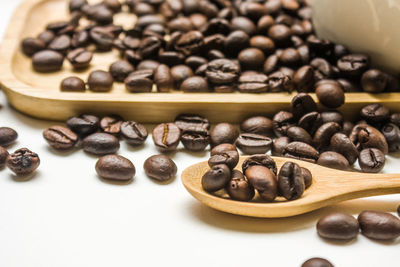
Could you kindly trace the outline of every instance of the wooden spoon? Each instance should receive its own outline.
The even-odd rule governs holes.
[[[208,193],[202,189],[201,182],[202,175],[209,169],[207,162],[202,162],[191,166],[184,170],[181,179],[186,189],[198,200],[208,206],[221,211],[238,215],[267,218],[274,218],[287,217],[301,214],[343,201],[358,198],[389,194],[400,193],[400,174],[370,174],[355,172],[347,172],[328,168],[302,161],[285,158],[273,157],[277,164],[279,170],[282,165],[288,161],[294,162],[310,170],[313,176],[313,181],[311,186],[306,190],[301,198],[293,201],[285,201],[279,198],[278,201],[271,203],[262,203],[257,197],[251,202],[245,202],[235,201],[227,198],[227,194],[223,197]],[[241,157],[236,169],[241,170],[242,163],[247,157]]]

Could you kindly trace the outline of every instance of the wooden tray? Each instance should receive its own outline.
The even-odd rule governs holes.
[[[24,113],[38,118],[54,120],[64,120],[71,116],[83,113],[105,114],[116,113],[128,119],[149,123],[172,121],[177,114],[185,112],[199,113],[210,118],[212,122],[238,122],[251,115],[262,114],[270,116],[278,110],[289,109],[289,104],[293,95],[283,93],[249,94],[217,94],[213,93],[191,94],[179,92],[165,93],[128,93],[122,83],[116,83],[111,93],[67,93],[58,91],[61,79],[75,74],[86,80],[88,73],[95,69],[107,70],[110,64],[119,58],[116,51],[101,54],[95,53],[91,68],[84,72],[75,73],[66,60],[62,70],[56,73],[46,74],[37,73],[32,70],[30,59],[20,52],[20,42],[23,38],[39,34],[49,22],[62,20],[67,18],[67,0],[26,0],[17,8],[6,33],[0,49],[0,76],[1,86],[6,94],[10,103],[18,110]],[[341,110],[345,114],[351,116],[358,114],[360,108],[367,103],[382,102],[394,111],[400,111],[400,94],[396,93],[389,94],[371,95],[364,93],[346,94],[347,105]],[[135,20],[134,14],[120,14],[115,23],[131,27]]]

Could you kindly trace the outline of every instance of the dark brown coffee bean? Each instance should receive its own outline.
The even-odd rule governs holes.
[[[225,187],[229,183],[231,176],[231,171],[226,164],[220,164],[219,165],[215,165],[203,175],[202,180],[202,186],[205,191],[210,192],[214,192],[219,190]]]
[[[112,135],[105,133],[93,133],[85,138],[82,142],[82,147],[85,152],[96,155],[101,155],[112,154],[116,153],[119,149],[120,146],[118,138]]]
[[[290,142],[285,148],[283,154],[284,157],[292,158],[310,162],[315,164],[319,157],[319,154],[317,150],[313,147],[312,146],[305,143],[299,142]]]
[[[273,17],[269,15],[264,15],[266,16],[262,16],[258,21],[257,26],[257,32],[263,35],[265,35],[267,34],[270,27],[274,25],[274,19]]]
[[[44,42],[46,47],[55,37],[55,36],[54,32],[47,30],[45,31],[44,31],[37,36],[37,40],[38,39]]]
[[[78,77],[68,77],[61,81],[60,90],[64,92],[82,92],[86,91],[86,85],[84,81]]]
[[[66,124],[68,128],[72,130],[74,132],[81,137],[84,137],[97,131],[99,127],[99,118],[95,116],[91,115],[86,115],[84,114],[77,117],[73,117],[67,120]]]
[[[164,64],[160,64],[155,71],[154,76],[154,81],[157,86],[157,87],[158,92],[168,92],[174,89],[174,83],[173,79],[171,75],[170,69],[168,66]]]
[[[332,65],[326,60],[322,58],[315,58],[310,62],[310,66],[313,68],[314,74],[314,80],[317,81],[328,79],[332,78],[334,75],[334,70]],[[303,55],[304,58],[308,55]],[[301,52],[304,54],[305,52],[306,51]]]
[[[35,153],[26,148],[22,148],[17,150],[13,153],[9,154],[6,159],[6,166],[17,175],[24,176],[24,175],[28,175],[32,173],[38,168],[40,164],[40,160],[39,155]]]
[[[183,81],[180,87],[180,90],[186,92],[190,93],[203,92],[209,92],[209,86],[207,81],[205,78],[198,76],[192,76]]]
[[[274,72],[278,69],[279,63],[279,58],[277,55],[273,54],[266,58],[263,68],[263,72],[266,74],[270,74]]]
[[[239,83],[238,88],[240,92],[247,93],[262,93],[267,91],[268,90],[268,86],[267,81],[268,81],[268,77],[262,73],[260,73],[253,71],[246,71],[241,74],[239,78]]]
[[[13,129],[8,127],[0,127],[0,146],[2,147],[6,147],[10,145],[16,141],[18,137],[18,133]]]
[[[249,167],[253,166],[259,166],[257,165],[263,166],[270,169],[276,176],[277,172],[277,169],[275,161],[269,156],[264,154],[259,154],[257,155],[253,155],[249,157],[244,161],[242,165],[242,170],[244,174]]]
[[[359,224],[357,220],[352,216],[348,214],[340,212],[335,212],[327,215],[318,220],[317,227],[317,231],[320,236],[327,239],[342,240],[350,240],[356,238],[359,232]]]
[[[9,154],[7,150],[1,146],[0,147],[0,169],[4,167],[6,163],[6,160]]]
[[[301,266],[302,267],[334,267],[332,263],[331,264],[328,260],[321,258],[312,258],[304,262]]]
[[[358,221],[360,225],[361,233],[367,237],[372,239],[383,240],[394,240],[400,236],[400,219],[389,213],[382,212],[376,211],[363,211],[358,217]]]
[[[155,127],[152,134],[153,140],[156,147],[160,152],[168,152],[176,150],[177,147],[179,143],[181,135],[181,132],[179,128],[173,123],[162,123]]]
[[[309,144],[311,145],[312,143],[312,138],[310,134],[307,131],[300,127],[294,126],[293,126],[289,128],[288,129],[286,133],[289,138],[293,141],[297,141]]]
[[[362,91],[359,85],[355,82],[351,80],[345,79],[337,79],[337,83],[338,81],[342,87],[345,93],[346,92],[360,92]]]
[[[310,135],[314,135],[314,134],[319,127],[323,124],[321,114],[317,112],[310,112],[301,117],[298,122],[298,126],[306,130]]]
[[[43,131],[43,136],[51,147],[57,150],[65,150],[72,149],[78,141],[78,137],[74,132],[67,128],[62,126],[53,126]]]
[[[193,70],[195,70],[202,65],[206,64],[208,63],[206,59],[202,57],[198,56],[189,56],[185,61],[185,65],[182,66],[189,67]],[[174,67],[170,70],[174,69]],[[191,76],[193,75],[188,75]],[[185,66],[186,65],[188,66]]]
[[[202,129],[197,129],[199,130],[191,131],[187,131],[183,132],[181,137],[181,141],[185,148],[190,151],[203,151],[208,146],[210,142],[210,138],[208,130]]]
[[[264,154],[268,152],[271,148],[272,143],[272,139],[268,137],[261,135],[249,133],[242,133],[237,139],[235,143],[236,146],[245,154],[249,155],[260,154]]]
[[[231,144],[221,144],[217,146],[216,146],[212,149],[210,154],[210,158],[208,161],[209,166],[211,167],[216,165],[223,164],[227,165],[230,169],[234,169],[236,166],[239,160],[239,154],[235,146]]]
[[[337,133],[332,136],[332,137],[330,141],[330,149],[344,156],[347,160],[350,165],[353,165],[357,159],[359,153],[356,147],[346,135],[342,133]]]
[[[348,77],[352,78],[356,77],[360,77],[362,73],[364,73],[369,67],[370,61],[368,56],[367,55],[359,54],[350,54],[344,56],[338,60],[337,65],[342,74]]]
[[[210,129],[210,123],[208,119],[199,115],[193,114],[179,114],[175,119],[175,123],[179,129],[183,132],[195,131],[208,130]]]
[[[112,49],[113,44],[115,37],[113,33],[108,29],[104,27],[94,27],[89,31],[90,38],[95,45],[97,50],[102,51],[108,51]]]
[[[343,105],[345,101],[345,97],[344,92],[340,84],[338,83],[322,83],[316,87],[316,94],[318,98],[319,101],[325,106],[329,108],[337,108]]]
[[[317,106],[312,97],[309,95],[305,93],[298,93],[292,100],[291,105],[292,109],[292,113],[295,119],[299,119],[300,118],[304,115],[311,112],[317,111]]]
[[[83,6],[88,4],[87,0],[70,0],[69,3],[69,11],[71,12],[76,11],[80,11]]]
[[[338,111],[326,111],[321,113],[322,122],[324,123],[331,122],[335,122],[339,124],[340,125],[342,125],[344,119],[342,114]]]
[[[227,191],[231,199],[241,201],[248,201],[252,200],[255,194],[254,188],[253,187],[244,176],[240,171],[235,170],[233,171],[232,172],[232,178],[228,184],[226,188]]]
[[[157,56],[159,51],[162,46],[162,42],[158,37],[154,36],[150,36],[141,40],[140,46],[138,50],[139,55],[143,58],[151,58]]]
[[[273,140],[272,151],[272,155],[275,156],[283,156],[283,153],[285,148],[290,142],[290,138],[286,137],[280,137]]]
[[[114,12],[118,12],[120,11],[122,6],[119,0],[104,0],[103,2],[105,6],[106,7]]]
[[[268,35],[275,43],[278,47],[284,47],[290,44],[291,31],[290,28],[285,25],[281,24],[276,24],[272,26],[271,26],[268,31]]]
[[[185,65],[176,65],[178,66],[173,66],[170,71],[173,81],[175,85],[175,89],[179,89],[183,81],[184,81],[188,78],[193,76],[194,75],[192,69],[189,67]],[[207,62],[205,59],[205,63]],[[185,63],[189,65],[187,62]]]
[[[330,143],[330,141],[333,135],[339,132],[340,132],[341,128],[339,124],[335,122],[329,122],[324,124],[318,128],[314,135],[313,142],[316,148],[319,149],[324,149],[328,147]]]
[[[400,131],[399,127],[394,124],[390,123],[386,123],[382,128],[381,131],[385,138],[388,144],[389,152],[395,152],[399,150],[400,148]]]
[[[48,48],[55,51],[60,53],[65,54],[68,49],[70,48],[71,44],[71,39],[68,35],[64,34],[65,35],[56,36],[48,46]]]
[[[383,168],[385,164],[385,155],[379,150],[375,148],[368,148],[363,150],[362,150],[359,155],[359,164],[363,172],[373,173],[377,173],[381,171]]]
[[[239,53],[241,51],[249,46],[249,35],[242,31],[234,31],[229,34],[225,40],[225,52],[229,55],[233,57],[236,57]]]
[[[366,92],[373,93],[379,93],[385,90],[388,81],[388,77],[386,74],[379,70],[375,69],[371,69],[371,70],[366,71],[362,76],[361,82],[363,90]]]
[[[289,112],[283,111],[281,111],[276,114],[275,115],[273,119],[273,128],[275,135],[279,137],[284,136],[286,135],[287,129],[294,125],[295,124],[294,121],[293,114]]]
[[[323,152],[319,157],[317,163],[319,165],[334,169],[343,170],[348,170],[350,166],[348,161],[343,155],[336,152],[330,151],[326,151],[328,152]]]
[[[100,119],[100,127],[103,132],[114,135],[119,135],[121,130],[121,126],[123,122],[123,118],[117,115],[113,115],[109,116],[106,116]]]
[[[314,84],[314,71],[312,67],[308,65],[305,65],[297,70],[293,79],[293,83],[294,83],[296,89],[300,92],[308,92],[312,91]]]
[[[235,142],[239,135],[239,131],[236,127],[231,124],[227,123],[218,123],[212,130],[210,134],[211,142],[211,146],[216,146],[220,144],[228,143],[232,144]]]
[[[281,168],[278,175],[278,190],[283,197],[288,200],[294,200],[300,198],[304,192],[305,186],[303,175],[300,166],[294,163],[290,162],[286,162]]]
[[[122,60],[118,61],[117,61],[110,65],[109,71],[115,81],[120,82],[124,82],[124,81],[134,70],[134,68],[129,62]]]
[[[215,84],[226,84],[234,82],[237,80],[240,70],[239,66],[232,61],[227,59],[217,59],[208,63],[206,71],[206,75],[210,82],[214,83]]]
[[[301,167],[301,169],[302,175],[304,180],[305,188],[306,189],[310,187],[312,183],[312,174],[308,169]]]
[[[347,136],[349,136],[351,132],[354,127],[354,123],[353,123],[349,121],[345,121],[343,122],[342,133],[343,133]]]
[[[287,92],[291,93],[293,91],[294,87],[292,79],[290,76],[281,71],[277,71],[273,73],[271,73],[268,77],[268,83],[269,91],[272,92]]]
[[[151,79],[153,75],[154,72],[151,70],[139,70],[133,72],[126,78],[124,82],[127,89],[131,92],[139,92],[137,93],[146,92],[152,92],[153,82]]]
[[[138,146],[143,144],[147,138],[148,134],[147,129],[141,124],[134,121],[127,121],[122,123],[120,127],[122,136],[127,142],[129,144],[133,146]]]
[[[107,92],[111,90],[113,85],[114,80],[110,73],[101,70],[97,70],[90,73],[88,78],[88,82],[87,83],[90,90],[94,92]]]
[[[40,51],[45,49],[46,47],[46,43],[40,39],[38,38],[26,38],[22,41],[21,46],[22,50],[24,54],[30,57],[31,56]]]
[[[241,51],[238,56],[238,59],[243,70],[257,70],[261,68],[264,63],[265,59],[264,53],[261,50],[257,48],[248,48]]]
[[[250,46],[256,48],[261,49],[259,50],[263,51],[264,55],[271,55],[275,50],[275,44],[272,39],[269,38],[262,35],[256,35],[258,36],[253,36],[250,40]]]
[[[242,132],[249,133],[258,134],[271,137],[273,133],[273,125],[272,121],[268,118],[261,116],[254,116],[256,117],[251,117],[247,119],[241,123],[240,128]]]
[[[147,159],[144,164],[144,169],[147,176],[153,179],[160,181],[167,181],[175,177],[177,172],[177,167],[174,161],[167,156],[163,155],[154,155]]]
[[[132,180],[136,172],[135,166],[133,164],[130,160],[124,157],[117,155],[107,155],[100,158],[97,162],[95,168],[97,173],[101,178],[119,181],[127,181]]]
[[[202,33],[198,31],[189,31],[181,36],[177,41],[175,45],[175,49],[180,52],[187,56],[192,55],[198,54],[202,48],[204,44],[204,37]]]
[[[359,151],[368,148],[375,148],[383,152],[384,154],[388,154],[388,145],[386,140],[382,133],[375,128],[369,125],[365,124],[357,124],[353,129],[349,137],[350,139],[355,145]]]
[[[396,125],[396,126],[400,126],[400,113],[395,113],[391,114],[390,118],[390,122]]]
[[[245,175],[248,179],[249,183],[257,190],[261,198],[265,201],[272,202],[276,198],[278,193],[278,189],[277,180],[275,174],[268,168],[264,166],[258,165],[256,166],[251,166],[245,170]]]
[[[71,42],[71,46],[76,48],[85,47],[89,44],[90,40],[90,36],[88,31],[84,30],[83,30],[76,32],[72,37]]]
[[[367,121],[367,122],[372,124],[384,122],[388,120],[389,120],[390,114],[390,110],[386,107],[380,104],[371,104],[362,108],[360,112],[361,117]]]
[[[32,58],[32,65],[35,71],[40,72],[54,72],[60,70],[62,67],[64,59],[64,57],[62,54],[55,51],[49,50],[43,50],[34,54]]]

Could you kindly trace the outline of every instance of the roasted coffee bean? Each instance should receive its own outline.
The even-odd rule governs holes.
[[[257,27],[257,32],[261,34],[266,35],[267,34],[270,27],[274,25],[274,19],[272,16],[268,15],[264,15],[258,20]]]
[[[212,130],[210,134],[211,141],[211,145],[214,147],[220,144],[228,143],[232,144],[235,142],[239,135],[239,131],[236,127],[231,124],[227,123],[218,123]]]
[[[8,127],[0,127],[0,146],[2,147],[6,147],[10,145],[16,141],[18,137],[18,133],[13,129]]]
[[[303,175],[300,166],[295,163],[290,162],[286,162],[281,168],[278,175],[278,191],[285,199],[290,200],[294,200],[300,198],[304,192],[305,186]]]
[[[43,136],[51,147],[57,150],[65,150],[72,149],[78,141],[78,137],[74,132],[67,128],[62,126],[53,126],[43,131]]]
[[[197,129],[185,131],[182,131],[181,140],[181,141],[185,148],[189,150],[190,151],[202,151],[208,146],[210,142],[210,138],[209,133],[207,129],[201,128],[200,125]]]
[[[60,53],[65,54],[68,49],[70,48],[71,44],[71,39],[68,35],[64,34],[62,35],[56,36],[50,43],[48,46],[49,49]]]
[[[369,125],[365,124],[357,124],[353,129],[349,137],[350,139],[355,145],[359,151],[368,148],[375,148],[383,152],[384,154],[388,154],[388,145],[386,140],[382,133],[375,128]]]
[[[345,79],[337,79],[337,83],[338,81],[342,87],[345,93],[346,92],[360,92],[361,90],[360,86],[355,82],[351,80]]]
[[[54,72],[60,70],[62,67],[64,59],[64,57],[62,54],[55,51],[49,50],[41,50],[33,55],[32,60],[32,65],[35,71],[40,72]]]
[[[98,70],[90,73],[88,78],[88,82],[87,83],[90,90],[94,92],[107,92],[111,90],[113,85],[114,80],[110,73],[109,73],[105,71]]]
[[[192,76],[183,81],[181,85],[180,86],[180,90],[186,92],[190,93],[203,92],[209,92],[209,87],[208,83],[206,79],[200,76]]]
[[[83,137],[84,137],[95,132],[99,129],[99,118],[95,116],[91,115],[86,115],[84,114],[77,117],[73,117],[67,120],[66,124],[68,128],[75,132],[78,136]]]
[[[195,70],[202,65],[207,64],[208,62],[205,58],[198,56],[188,56],[185,61],[185,65],[183,65],[181,66],[189,67],[193,70]],[[172,73],[172,69],[173,69],[172,67],[171,71]],[[191,76],[190,74],[189,76]]]
[[[253,187],[244,176],[240,171],[234,170],[232,172],[232,177],[226,188],[227,191],[231,199],[241,201],[248,201],[252,200],[255,194],[254,188]]]
[[[177,167],[174,161],[167,156],[163,155],[155,155],[153,156],[152,156],[146,160],[143,167],[147,176],[158,181],[167,181],[175,177],[177,172]]]
[[[318,128],[314,135],[313,142],[316,148],[319,149],[324,149],[328,147],[330,143],[330,141],[333,135],[339,132],[340,132],[341,128],[339,124],[335,122],[329,122],[324,124]]]
[[[115,37],[113,33],[108,29],[104,27],[94,27],[89,31],[90,38],[95,45],[97,50],[102,51],[108,51],[112,49],[113,44]]]
[[[208,192],[214,192],[219,190],[223,188],[229,183],[231,175],[231,171],[226,164],[219,164],[219,165],[215,165],[203,175],[201,183],[204,190]]]
[[[315,82],[326,79],[331,79],[334,75],[334,70],[332,65],[326,60],[322,58],[315,58],[310,62],[310,66],[313,68],[314,78]],[[304,58],[307,55],[303,55]]]
[[[113,154],[117,152],[119,150],[120,146],[118,138],[110,134],[104,133],[93,133],[85,138],[82,142],[82,147],[85,152],[96,155],[100,155]]]
[[[275,156],[283,156],[283,153],[285,148],[290,142],[290,138],[286,137],[280,137],[273,140],[272,149],[272,155]]]
[[[327,239],[342,240],[350,240],[356,238],[359,232],[359,224],[357,220],[352,216],[348,214],[341,212],[336,212],[328,214],[320,219],[317,224],[317,231],[320,236]]]
[[[250,46],[256,48],[260,49],[263,53],[264,51],[264,55],[269,55],[273,53],[275,49],[275,45],[273,41],[269,38],[261,35],[256,35],[258,36],[253,36],[250,40]]]
[[[160,152],[168,152],[176,150],[177,147],[179,143],[181,135],[181,132],[179,128],[173,123],[162,123],[155,127],[152,134],[153,140],[156,147]]]
[[[259,165],[255,166],[251,166],[245,170],[245,175],[249,182],[258,192],[261,198],[265,201],[272,202],[276,198],[278,193],[278,189],[277,180],[275,174],[270,169],[264,166]]]
[[[308,65],[305,65],[297,70],[294,76],[293,81],[294,84],[296,89],[300,92],[308,92],[312,91],[314,84],[314,71],[312,67]]]
[[[292,109],[292,113],[295,119],[299,119],[300,118],[304,115],[308,113],[317,111],[317,106],[312,97],[309,95],[305,93],[298,93],[292,100],[291,105]]]
[[[187,56],[191,55],[198,54],[202,48],[204,44],[204,37],[202,33],[198,31],[188,31],[188,32],[182,35],[177,41],[175,45],[175,49],[180,52]]]
[[[268,118],[263,116],[254,116],[256,117],[251,117],[242,122],[240,126],[241,131],[245,133],[249,133],[258,134],[271,137],[273,134],[273,125],[272,121]]]
[[[208,119],[196,114],[179,114],[175,119],[175,123],[177,126],[182,132],[193,131],[209,130],[210,128],[210,123]]]
[[[89,44],[90,40],[90,36],[88,31],[84,30],[83,30],[76,32],[73,36],[71,40],[71,46],[75,48],[85,47]]]
[[[332,263],[331,264],[328,260],[321,258],[312,258],[304,262],[301,266],[302,267],[334,267]]]
[[[215,84],[225,84],[235,82],[237,79],[240,71],[240,67],[232,61],[227,59],[217,59],[208,63],[206,71],[206,75],[209,81]]]
[[[381,130],[381,131],[385,138],[388,144],[389,152],[395,152],[399,150],[400,148],[400,131],[399,127],[394,124],[390,123],[386,124],[385,124]]]
[[[282,65],[290,67],[297,67],[301,62],[301,56],[297,49],[293,48],[287,48],[283,50],[282,53],[279,58]]]
[[[372,239],[383,240],[394,240],[400,236],[400,219],[389,213],[382,212],[376,211],[363,211],[358,217],[358,221],[360,225],[361,233],[367,237]]]
[[[350,165],[353,165],[357,159],[359,153],[356,147],[346,135],[342,133],[337,133],[332,136],[332,137],[330,141],[330,149],[344,156],[347,160]]]
[[[345,121],[343,122],[342,133],[343,133],[347,136],[349,136],[351,132],[354,127],[354,123],[353,123],[350,121]]]
[[[298,126],[306,130],[310,135],[314,135],[314,134],[319,127],[323,124],[322,118],[320,113],[316,112],[310,112],[301,117],[298,122]]]
[[[241,133],[234,144],[245,154],[249,155],[260,154],[264,154],[268,152],[271,148],[272,143],[272,139],[268,137],[261,135],[249,133]]]
[[[154,80],[157,87],[158,92],[168,92],[174,89],[174,83],[173,79],[171,75],[170,69],[167,65],[163,64],[160,64],[155,71],[154,76]]]
[[[138,146],[143,144],[147,138],[148,134],[147,129],[141,124],[134,121],[126,121],[121,124],[120,129],[122,137],[127,141],[127,143],[133,146]]]
[[[344,92],[340,84],[336,82],[334,83],[328,82],[330,83],[322,83],[316,87],[316,94],[318,99],[321,103],[323,105],[329,108],[337,108],[343,105],[345,101],[345,97]]]
[[[175,89],[179,89],[183,81],[184,81],[188,78],[193,76],[194,75],[192,69],[189,67],[185,65],[176,65],[178,66],[173,66],[170,71],[173,81],[175,85]]]
[[[293,126],[289,128],[288,129],[286,133],[289,138],[293,141],[297,141],[309,144],[311,145],[312,143],[312,138],[310,134],[307,131],[300,127],[294,126]]]
[[[253,166],[259,166],[257,165],[263,166],[270,169],[276,176],[277,172],[277,169],[275,161],[269,156],[265,154],[259,154],[257,155],[253,155],[249,157],[244,161],[242,165],[242,170],[244,174],[249,167]]]
[[[364,91],[370,93],[379,93],[385,90],[386,86],[387,88],[388,77],[386,74],[379,70],[375,69],[373,69],[366,71],[362,76],[361,80],[361,84]]]
[[[244,32],[239,30],[240,31],[234,31],[229,34],[226,38],[224,44],[226,53],[231,56],[236,57],[240,51],[248,47],[249,45],[249,35]]]
[[[319,157],[317,163],[319,165],[334,169],[343,170],[348,170],[350,166],[348,161],[343,155],[336,152],[330,151],[326,151],[328,152],[323,152]]]
[[[17,150],[13,153],[9,154],[6,159],[6,166],[17,175],[22,175],[20,176],[28,175],[32,173],[38,168],[40,164],[40,160],[39,155],[35,153],[26,148],[22,148]]]
[[[394,124],[399,127],[400,125],[400,113],[395,113],[391,114],[390,118],[390,122]]]
[[[47,30],[45,31],[44,31],[37,36],[37,40],[38,39],[44,42],[46,47],[55,37],[55,36],[54,32]]]
[[[120,11],[122,6],[119,0],[104,0],[103,2],[105,6],[106,7],[114,12],[118,12]]]
[[[319,157],[319,152],[313,147],[312,146],[305,143],[299,142],[290,142],[285,148],[283,154],[284,157],[292,158],[310,162],[315,164]]]
[[[338,60],[337,65],[342,74],[346,76],[351,78],[360,77],[362,73],[364,73],[369,67],[370,61],[368,56],[367,55],[359,54],[350,54],[344,56]]]
[[[40,39],[38,38],[30,38],[30,37],[24,39],[21,44],[21,47],[24,54],[30,57],[31,56],[40,51],[45,49],[46,47],[46,43]]]
[[[304,180],[305,188],[306,189],[310,187],[312,183],[312,174],[308,169],[301,167],[301,169],[302,175]]]
[[[64,92],[84,92],[86,89],[86,85],[84,81],[78,77],[68,77],[61,81],[60,90]]]
[[[262,73],[260,73],[253,71],[246,71],[241,74],[239,78],[239,83],[238,88],[240,92],[247,93],[262,93],[267,91],[268,89],[268,77]]]
[[[342,114],[338,111],[325,111],[321,113],[321,116],[323,124],[330,122],[335,122],[339,124],[340,125],[342,125],[344,119]]]
[[[286,135],[287,129],[294,125],[294,118],[292,113],[284,111],[279,111],[273,118],[273,130],[276,136],[280,137]]]
[[[208,161],[209,166],[211,167],[216,165],[223,164],[227,165],[230,169],[234,169],[236,166],[239,160],[239,154],[235,146],[231,144],[221,144],[217,146],[216,146],[212,149],[210,153],[210,157]]]
[[[265,61],[263,68],[263,72],[266,74],[270,74],[274,72],[278,69],[279,63],[279,58],[277,55],[273,54],[269,56],[268,56],[266,60]]]
[[[127,181],[132,180],[136,172],[135,166],[133,164],[130,160],[124,157],[118,155],[112,154],[114,155],[107,155],[100,158],[97,162],[95,168],[98,175],[102,178],[111,180],[122,181]]]
[[[152,70],[154,74],[154,72],[160,64],[160,63],[154,60],[143,60],[137,65],[137,69],[138,71],[143,70]]]
[[[374,148],[368,148],[362,150],[359,155],[359,164],[363,172],[373,173],[377,173],[381,171],[383,168],[385,164],[385,156],[383,152],[378,149]]]
[[[263,66],[265,59],[264,53],[259,49],[257,48],[248,48],[241,51],[238,56],[238,59],[243,70],[257,70],[261,68]]]
[[[70,0],[69,3],[69,11],[71,12],[76,11],[80,11],[83,6],[88,4],[87,0]]]
[[[132,73],[126,78],[124,82],[127,89],[131,92],[138,92],[136,93],[145,92],[151,92],[153,86],[153,82],[150,78],[154,75],[152,70],[140,70]]]
[[[361,117],[367,121],[368,123],[373,124],[384,122],[388,120],[389,120],[390,114],[390,110],[386,107],[380,104],[371,104],[362,108],[360,112]]]
[[[273,73],[271,73],[268,77],[268,83],[269,91],[272,92],[287,92],[291,93],[293,91],[294,87],[292,80],[292,78],[281,71],[277,71]]]
[[[7,157],[9,154],[7,150],[1,146],[0,147],[0,169],[4,167],[5,166]]]
[[[276,24],[272,26],[271,26],[268,31],[268,35],[275,43],[278,47],[284,47],[290,44],[291,31],[290,28],[285,25],[281,24]]]
[[[110,65],[109,71],[115,81],[120,82],[124,82],[124,81],[134,70],[134,68],[129,62],[122,60],[118,61],[117,61]]]
[[[100,127],[103,132],[114,135],[119,135],[121,130],[121,126],[123,122],[123,118],[117,115],[113,115],[109,116],[106,116],[100,119]]]

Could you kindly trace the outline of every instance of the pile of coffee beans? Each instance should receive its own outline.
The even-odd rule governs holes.
[[[18,137],[18,133],[14,129],[7,127],[0,127],[0,168],[6,166],[14,173],[19,176],[26,176],[31,174],[38,168],[40,164],[40,160],[39,155],[35,153],[26,148],[21,148],[10,154],[6,148],[11,145],[16,141]]]
[[[300,198],[304,192],[312,184],[312,175],[310,171],[292,162],[287,162],[283,165],[278,173],[277,167],[275,161],[269,156],[265,154],[259,154],[251,156],[244,161],[242,165],[242,171],[234,169],[238,163],[239,159],[239,154],[235,147],[231,144],[222,144],[213,148],[208,162],[210,169],[203,176],[201,182],[203,189],[208,192],[213,193],[222,189],[226,190],[231,199],[242,201],[252,201],[256,191],[262,201],[271,202],[280,196],[287,200],[294,200]]]
[[[128,0],[122,3],[118,0],[105,0],[97,4],[90,4],[85,0],[70,0],[69,5],[70,16],[69,20],[50,23],[42,33],[35,37],[25,38],[22,42],[22,51],[32,59],[33,69],[39,72],[52,72],[61,70],[65,57],[75,69],[81,70],[89,66],[95,52],[103,52],[117,49],[120,53],[121,59],[109,65],[109,71],[94,71],[88,76],[87,87],[93,92],[109,92],[112,88],[113,82],[124,82],[128,92],[150,92],[155,84],[158,92],[168,92],[175,88],[186,92],[213,92],[226,93],[236,91],[247,93],[277,92],[297,90],[301,92],[354,92],[363,91],[373,93],[388,91],[398,91],[400,87],[399,78],[377,69],[373,69],[368,55],[351,53],[342,45],[330,42],[315,35],[311,19],[311,9],[305,0],[263,0],[259,1],[229,0],[166,0],[152,1]],[[77,77],[69,77],[61,82],[61,90],[78,92],[86,90],[85,82]],[[133,27],[128,29],[114,23],[114,16],[120,13],[134,13],[138,17]],[[326,85],[318,89],[318,81],[331,78],[337,82],[335,86]],[[328,97],[326,101],[336,105],[336,101],[330,101]]]
[[[327,239],[341,240],[346,241],[356,238],[360,230],[363,235],[369,238],[379,240],[394,240],[400,237],[400,219],[389,213],[374,211],[363,211],[358,217],[357,219],[350,215],[342,212],[337,212],[329,214],[319,220],[317,224],[317,231],[320,236]]]

